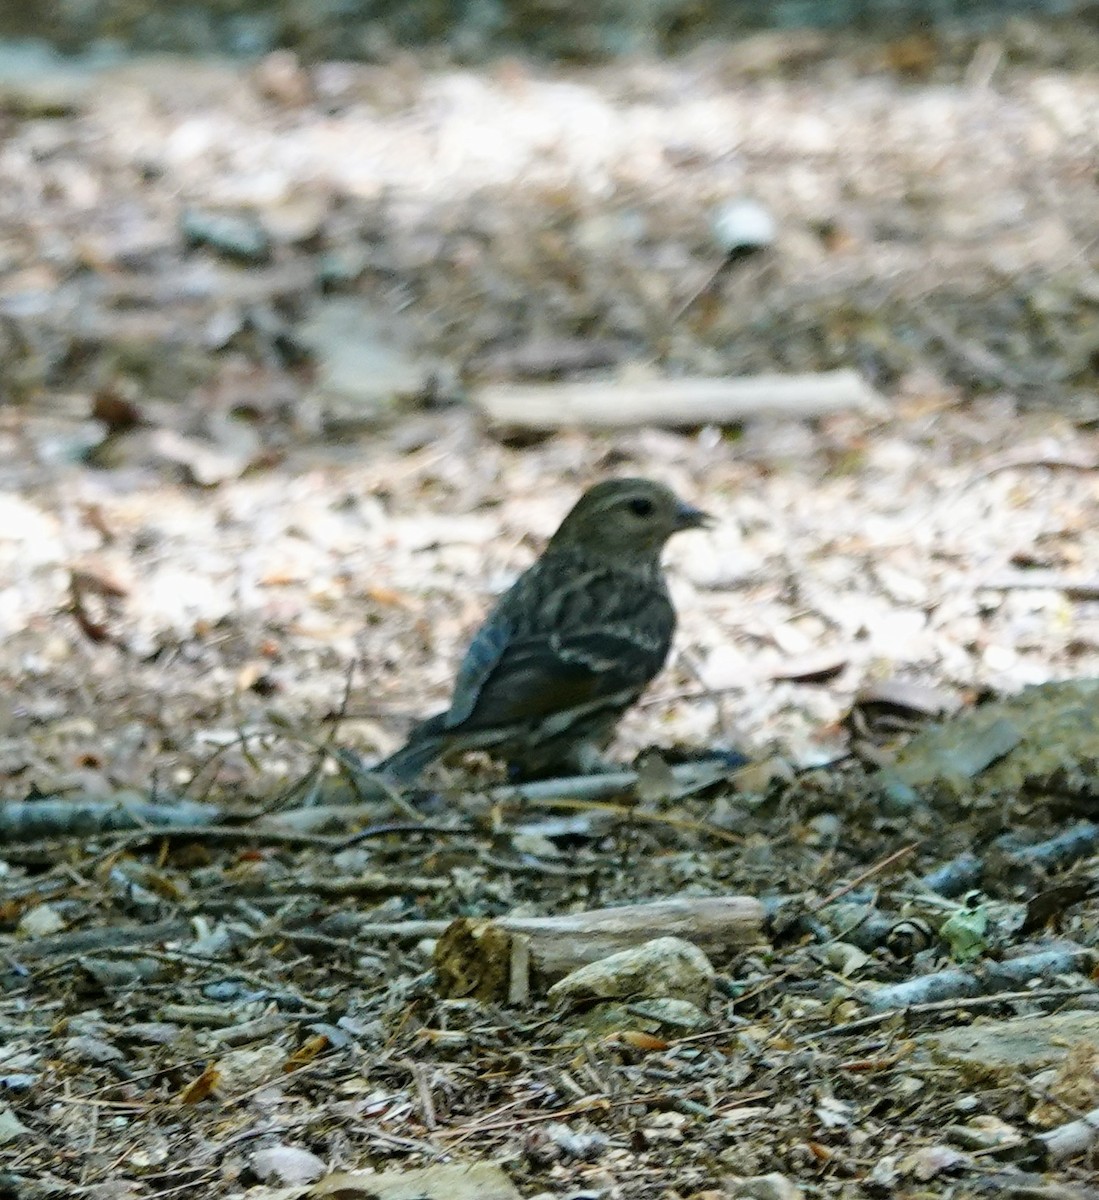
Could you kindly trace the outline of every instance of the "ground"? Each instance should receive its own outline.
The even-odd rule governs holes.
[[[978,1078],[919,1055],[912,1033],[973,1019],[966,1007],[835,1033],[867,1012],[868,987],[951,965],[946,935],[909,954],[874,945],[858,961],[810,918],[843,887],[901,921],[935,915],[921,876],[965,849],[980,853],[993,932],[977,941],[990,960],[1028,947],[1018,923],[1060,868],[986,854],[1006,830],[1038,843],[1088,812],[1095,761],[1070,799],[1051,786],[906,802],[873,775],[900,743],[867,716],[886,692],[905,726],[1032,683],[1099,675],[1096,191],[1099,75],[1067,57],[1065,34],[1019,27],[940,61],[931,43],[835,45],[817,35],[762,38],[669,61],[570,71],[508,61],[474,71],[409,56],[382,66],[139,62],[8,88],[0,152],[0,325],[6,402],[0,413],[0,680],[14,700],[0,716],[0,774],[9,808],[27,796],[184,798],[220,808],[219,834],[9,837],[1,865],[0,1156],[13,1195],[270,1195],[255,1150],[296,1146],[339,1168],[498,1159],[522,1195],[645,1197],[747,1195],[733,1179],[777,1172],[809,1195],[960,1195],[1009,1186],[1086,1186],[1088,1152],[1049,1167],[1031,1137],[1051,1082],[1036,1072]],[[658,476],[716,516],[714,530],[680,537],[667,556],[681,626],[671,664],[623,727],[615,752],[741,750],[755,771],[674,802],[639,793],[572,810],[488,799],[485,764],[434,777],[448,798],[409,812],[351,789],[326,745],[351,747],[367,762],[396,748],[411,721],[442,704],[465,638],[586,485],[613,472]],[[718,980],[700,1033],[630,1027],[587,1044],[540,993],[520,1007],[439,998],[427,940],[373,939],[363,924],[589,908],[680,894],[780,897],[798,913],[714,960]],[[568,374],[586,366],[678,376],[858,368],[883,405],[806,422],[522,435],[485,427],[475,403],[485,380]],[[746,195],[766,206],[778,229],[773,246],[724,270],[712,223],[721,204]],[[975,1008],[998,1017],[1090,1002],[1087,960],[1070,957],[1038,998]],[[319,801],[356,803],[341,825],[282,841],[254,819]],[[1097,909],[1085,884],[1094,847],[1071,870],[1080,887],[1055,943],[1091,951]],[[999,1122],[1023,1138],[1013,1158],[943,1130]],[[1062,1119],[1097,1106],[1095,1093],[1055,1109]]]

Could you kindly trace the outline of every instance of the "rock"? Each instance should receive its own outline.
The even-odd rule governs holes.
[[[190,209],[185,211],[181,219],[181,231],[186,242],[190,246],[210,248],[225,257],[244,263],[266,263],[271,255],[271,237],[256,217],[246,214],[219,213]]]
[[[0,1105],[0,1145],[5,1145],[12,1142],[20,1142],[28,1132],[27,1128],[23,1125],[10,1107],[6,1105]]]
[[[315,405],[320,426],[332,429],[373,423],[394,409],[399,399],[423,395],[426,389],[429,371],[424,363],[408,349],[390,317],[364,301],[353,297],[332,297],[318,303],[298,334],[317,365],[317,379],[307,402]]]
[[[326,1177],[307,1193],[308,1197],[327,1200],[411,1200],[521,1200],[520,1194],[500,1168],[492,1163],[456,1163],[409,1170],[339,1172]]]
[[[583,1041],[600,1040],[633,1030],[640,1030],[647,1035],[653,1033],[657,1027],[656,1022],[637,1017],[631,1013],[629,1006],[619,1003],[599,1003],[580,1011],[568,1025],[568,1036]]]
[[[67,923],[54,907],[48,904],[39,904],[27,910],[20,919],[17,928],[18,936],[27,939],[37,939],[55,934],[66,928]]]
[[[286,1051],[273,1043],[256,1047],[231,1050],[219,1058],[215,1064],[218,1090],[224,1096],[235,1096],[267,1083],[277,1086],[282,1080],[287,1057]]]
[[[912,1176],[916,1181],[926,1182],[943,1173],[973,1166],[975,1161],[971,1155],[942,1144],[934,1144],[919,1147],[899,1161],[896,1168],[899,1174]]]
[[[1099,1042],[1099,1013],[1079,1009],[1042,1017],[1028,1016],[999,1021],[987,1021],[964,1027],[920,1035],[915,1041],[935,1059],[961,1068],[967,1075],[979,1078],[1042,1069],[1062,1062],[1067,1058],[1072,1047],[1081,1042]]]
[[[630,1011],[658,1025],[674,1031],[696,1030],[709,1023],[708,1017],[697,1005],[685,1000],[666,997],[639,1001],[629,1006]]]
[[[661,1034],[681,1034],[686,1030],[696,1030],[709,1023],[708,1017],[698,1006],[688,1001],[669,998],[658,998],[627,1003],[615,1002],[598,1003],[584,1009],[570,1022],[569,1029],[571,1034],[584,1040],[599,1039],[624,1035],[646,1037]]]
[[[36,119],[70,116],[83,108],[95,85],[96,71],[90,62],[81,58],[63,58],[42,42],[25,40],[0,42],[0,109],[17,117]]]
[[[251,1156],[250,1165],[253,1172],[262,1182],[289,1185],[311,1183],[325,1174],[326,1166],[324,1160],[309,1151],[296,1147],[282,1144],[259,1149]]]
[[[1009,1150],[1019,1146],[1024,1141],[1024,1135],[1013,1126],[990,1114],[984,1114],[974,1118],[964,1125],[949,1125],[943,1131],[947,1139],[964,1150],[986,1152]],[[1064,1109],[1059,1112],[1063,1120]]]
[[[743,197],[723,202],[712,215],[711,224],[714,238],[722,252],[728,256],[738,256],[766,248],[774,242],[776,235],[776,224],[773,215],[757,201]]]
[[[877,774],[884,792],[894,806],[910,805],[921,792],[941,804],[967,803],[1025,792],[1032,795],[1046,790],[1087,801],[1099,768],[1099,679],[1079,679],[1029,687],[1006,699],[981,705],[942,723],[929,726],[913,738],[898,755],[895,763]]]
[[[860,689],[855,698],[854,705],[865,719],[871,722],[879,718],[899,718],[905,720],[923,720],[942,716],[957,709],[957,703],[954,697],[942,689],[897,677],[873,682]]]
[[[90,1035],[79,1035],[66,1038],[63,1044],[64,1059],[71,1062],[81,1062],[102,1065],[113,1063],[121,1063],[125,1061],[125,1055],[119,1048],[104,1040]]]
[[[649,941],[574,970],[549,989],[548,997],[555,1002],[595,998],[673,998],[704,1006],[710,996],[715,972],[705,954],[691,943],[680,938],[664,937]]]
[[[754,1177],[727,1180],[725,1186],[726,1195],[732,1200],[801,1200],[803,1193],[792,1181],[778,1172]]]
[[[577,1161],[596,1161],[610,1145],[610,1138],[599,1130],[578,1131],[563,1123],[551,1123],[538,1132],[537,1139],[532,1141],[528,1154],[537,1161],[548,1163],[561,1159]]]

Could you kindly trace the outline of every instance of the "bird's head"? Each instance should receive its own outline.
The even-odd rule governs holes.
[[[639,478],[609,479],[592,487],[580,498],[561,524],[550,543],[551,549],[577,548],[606,557],[647,562],[656,560],[668,539],[678,531],[710,526],[712,520],[708,514],[684,502],[668,487],[658,482]]]

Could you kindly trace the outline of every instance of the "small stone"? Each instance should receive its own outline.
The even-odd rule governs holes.
[[[418,1200],[521,1200],[519,1193],[501,1169],[494,1164],[481,1162],[438,1165],[418,1169],[378,1172],[367,1170],[335,1173],[326,1177],[308,1193],[315,1200],[410,1200],[414,1197]]]
[[[66,927],[66,923],[54,907],[48,904],[41,904],[25,911],[18,924],[17,933],[21,937],[28,940],[46,937],[58,933]]]
[[[708,1024],[708,1017],[697,1005],[685,1000],[670,998],[658,998],[636,1002],[629,1006],[629,1011],[656,1022],[660,1025],[675,1030],[693,1030]]]
[[[298,334],[317,366],[317,379],[308,399],[317,412],[317,420],[322,428],[337,429],[372,423],[390,412],[400,400],[424,395],[429,373],[424,362],[405,347],[401,329],[385,314],[358,298],[332,297],[318,303]]]
[[[549,989],[548,998],[555,1002],[581,999],[627,997],[645,999],[674,998],[702,1005],[709,999],[715,975],[714,969],[703,952],[691,943],[679,938],[666,937],[653,940],[576,969]]]
[[[772,244],[776,236],[776,223],[771,213],[755,200],[743,197],[724,202],[718,207],[710,220],[714,238],[721,249],[727,256],[762,249]]]
[[[790,1179],[778,1172],[764,1175],[726,1181],[726,1195],[732,1200],[801,1200],[803,1193]]]
[[[67,1038],[63,1044],[64,1057],[69,1060],[86,1062],[99,1065],[124,1062],[125,1056],[122,1051],[112,1044],[96,1037],[82,1035]]]
[[[944,1132],[947,1139],[966,1150],[986,1152],[1011,1149],[1021,1144],[1024,1136],[1014,1127],[990,1114],[976,1117],[964,1126],[958,1125],[947,1126]]]
[[[287,1058],[286,1052],[277,1046],[268,1044],[257,1047],[232,1050],[223,1055],[215,1064],[219,1078],[218,1087],[220,1092],[227,1096],[234,1096],[267,1083],[274,1085],[282,1081],[284,1077],[283,1071]]]
[[[255,264],[267,262],[271,253],[271,238],[257,218],[246,214],[217,213],[191,209],[185,211],[181,220],[181,231],[187,244],[196,247],[207,247],[227,258],[246,263]]]
[[[311,1183],[325,1174],[326,1164],[321,1158],[309,1151],[296,1147],[281,1144],[257,1150],[251,1157],[250,1164],[252,1171],[262,1182],[290,1186]]]
[[[977,1077],[994,1077],[1002,1073],[1015,1074],[1020,1070],[1036,1070],[1064,1061],[1073,1046],[1082,1042],[1099,1043],[1099,1013],[1072,1010],[1043,1017],[1028,1016],[999,1021],[988,1021],[916,1037],[917,1044],[929,1050],[936,1059],[958,1066]]]
[[[610,1140],[607,1135],[597,1130],[576,1131],[564,1123],[552,1123],[544,1128],[545,1137],[559,1150],[564,1158],[579,1161],[594,1161],[599,1158],[609,1145]]]
[[[0,1145],[5,1145],[19,1140],[28,1133],[27,1129],[20,1121],[8,1105],[0,1105]]]

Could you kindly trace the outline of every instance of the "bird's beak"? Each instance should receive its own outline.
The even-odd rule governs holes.
[[[709,528],[713,526],[715,520],[711,515],[700,509],[685,503],[681,503],[677,512],[677,530],[685,530],[699,528]]]

